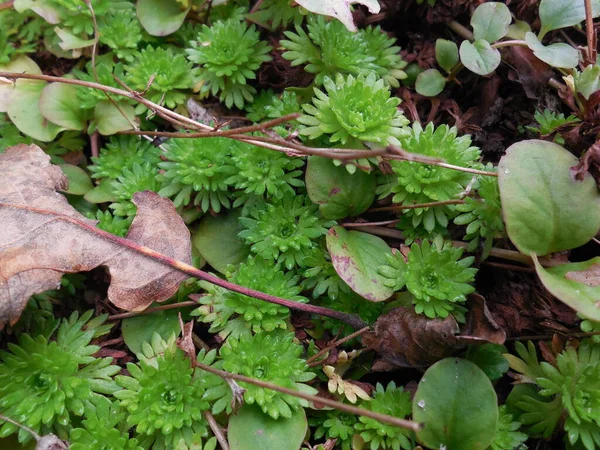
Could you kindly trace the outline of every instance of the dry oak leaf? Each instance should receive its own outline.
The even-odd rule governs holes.
[[[171,201],[149,191],[135,194],[133,200],[138,210],[126,239],[116,237],[95,227],[96,221],[88,219],[75,210],[57,190],[65,190],[69,183],[59,167],[50,164],[50,158],[37,145],[21,145],[7,148],[0,157],[0,329],[17,321],[30,296],[58,286],[63,274],[91,270],[99,266],[107,266],[111,279],[107,298],[117,306],[127,310],[142,310],[155,301],[164,301],[174,294],[180,283],[188,276],[160,262],[160,256],[152,255],[153,251],[187,264],[191,263],[191,245],[189,231],[177,213]]]

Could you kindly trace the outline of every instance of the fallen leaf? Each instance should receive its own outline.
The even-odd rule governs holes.
[[[467,316],[467,322],[457,339],[467,343],[481,343],[486,342],[498,344],[504,344],[506,337],[506,331],[496,323],[487,307],[484,297],[477,294],[470,294],[468,301],[468,306],[469,312]]]
[[[125,239],[117,238],[95,227],[96,222],[88,219],[75,210],[57,190],[67,189],[67,180],[59,167],[50,164],[50,158],[38,146],[21,144],[7,149],[0,157],[0,222],[2,226],[0,237],[0,330],[8,323],[13,324],[17,321],[30,296],[58,286],[63,274],[91,270],[99,266],[106,266],[112,278],[107,297],[118,307],[128,310],[142,310],[155,301],[164,301],[175,293],[178,285],[188,276],[154,259],[149,253],[153,250],[176,260],[191,263],[191,247],[189,231],[177,213],[171,201],[148,191],[135,194],[133,200],[139,210]],[[137,247],[139,251],[120,245],[119,241]]]
[[[376,14],[380,12],[380,6],[377,0],[296,0],[296,3],[313,13],[323,15],[334,17],[344,24],[349,31],[358,31],[352,17],[351,4],[355,4],[357,3],[366,6],[371,13]]]
[[[376,351],[387,365],[380,363],[379,367],[392,368],[388,365],[396,367],[427,367],[440,360],[453,354],[465,345],[457,341],[456,336],[459,331],[459,326],[452,316],[443,319],[430,319],[425,316],[415,313],[412,308],[398,307],[379,317],[374,326],[374,331],[363,336],[364,345]],[[374,369],[378,366],[376,362]]]
[[[182,337],[177,340],[177,345],[180,349],[184,351],[190,360],[192,365],[193,366],[196,361],[196,353],[195,348],[192,337],[192,332],[194,324],[194,321],[184,324],[181,314],[179,312],[178,317],[181,330],[181,335]]]

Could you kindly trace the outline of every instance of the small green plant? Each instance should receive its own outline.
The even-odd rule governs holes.
[[[267,55],[272,48],[260,40],[258,31],[253,25],[249,27],[235,18],[224,21],[218,21],[210,27],[204,25],[198,35],[196,41],[192,41],[192,48],[187,50],[189,60],[201,66],[197,81],[201,84],[200,93],[205,94],[219,95],[220,100],[230,107],[234,105],[242,110],[245,103],[253,101],[256,90],[246,82],[255,78],[255,72],[263,62],[269,61],[271,57]]]
[[[474,261],[474,257],[461,258],[464,250],[453,246],[451,242],[445,242],[441,244],[437,242],[431,243],[425,239],[420,245],[415,243],[410,247],[410,251],[406,257],[400,251],[387,257],[389,265],[380,267],[379,272],[389,280],[385,284],[397,291],[406,288],[412,294],[416,312],[431,318],[440,317],[444,318],[453,313],[458,304],[466,302],[466,295],[474,292],[474,288],[471,284],[474,280],[477,269],[471,267]]]
[[[315,389],[303,383],[311,380],[315,377],[315,373],[309,371],[305,361],[300,357],[303,351],[303,347],[293,341],[294,337],[293,333],[281,332],[277,333],[260,333],[253,336],[239,339],[230,338],[222,348],[220,353],[223,360],[223,368],[230,372],[251,377],[310,394],[317,393]],[[308,406],[307,401],[296,397],[244,383],[240,383],[246,390],[243,397],[248,404],[257,404],[267,414],[276,419],[280,417],[289,418],[296,409]]]
[[[195,310],[193,315],[200,316],[202,322],[211,323],[210,331],[217,333],[224,339],[231,334],[234,337],[246,337],[252,333],[257,333],[265,331],[270,332],[277,329],[288,329],[289,311],[287,307],[261,301],[236,292],[228,291],[220,287],[202,284],[208,290],[208,294],[199,299],[202,306]],[[228,279],[232,282],[253,289],[291,300],[306,303],[307,299],[301,296],[302,288],[299,284],[299,277],[292,272],[283,272],[280,266],[259,257],[251,257],[244,263],[239,265],[235,271],[229,272]]]
[[[394,175],[381,178],[377,192],[381,199],[393,194],[392,201],[404,205],[415,205],[457,199],[472,179],[471,174],[436,166],[407,161],[394,161],[389,162]],[[478,159],[480,154],[479,149],[471,145],[471,138],[467,135],[459,137],[457,129],[443,124],[437,128],[430,122],[424,129],[419,123],[414,122],[409,137],[401,139],[401,147],[410,152],[431,157],[441,158],[448,163],[463,167],[479,167]],[[422,224],[426,231],[432,232],[437,224],[442,228],[446,228],[450,219],[456,215],[456,207],[452,205],[439,205],[441,206],[416,208],[403,212],[405,218],[411,218],[412,227],[416,227]]]
[[[404,429],[384,424],[376,420],[369,417],[361,416],[355,426],[355,429],[360,433],[360,437],[374,450],[383,449],[390,449],[399,450],[400,448],[408,450],[414,447],[411,444],[411,433]],[[387,414],[400,418],[407,417],[411,412],[411,398],[410,393],[406,391],[401,387],[396,387],[395,382],[390,382],[385,389],[379,382],[377,385],[373,397],[370,401],[365,403],[365,407],[372,411],[380,413]]]
[[[528,130],[539,134],[542,136],[548,136],[554,134],[553,141],[561,145],[565,143],[564,139],[559,132],[561,128],[581,122],[575,115],[570,115],[566,118],[564,114],[544,109],[543,113],[536,109],[534,116],[535,121],[538,123],[538,126],[530,126],[524,127]]]
[[[9,344],[9,351],[0,351],[0,413],[31,428],[39,434],[53,433],[64,439],[68,439],[68,431],[74,422],[74,418],[83,416],[97,404],[103,400],[103,395],[110,395],[117,391],[118,387],[111,378],[121,370],[118,366],[112,365],[112,358],[96,358],[92,356],[101,348],[96,345],[89,345],[93,338],[108,333],[112,325],[103,325],[107,315],[92,318],[93,310],[80,315],[75,311],[68,319],[64,319],[56,331],[51,330],[52,336],[21,334],[18,344]],[[0,435],[5,437],[18,431],[19,442],[28,442],[33,437],[27,432],[6,421],[0,429]]]
[[[170,343],[160,342],[153,338],[152,348],[146,347],[146,358],[135,364],[130,363],[126,366],[130,376],[116,376],[116,382],[124,389],[114,393],[123,409],[127,412],[126,422],[129,427],[134,427],[142,447],[164,450],[175,448],[185,450],[202,447],[203,439],[208,436],[208,426],[202,414],[211,407],[203,398],[206,388],[201,372],[195,371],[189,359],[183,351],[176,346],[173,339]]]
[[[308,34],[297,25],[295,33],[290,31],[284,33],[288,39],[279,41],[281,45],[289,51],[283,53],[284,58],[291,61],[293,66],[306,64],[305,68],[307,72],[316,74],[314,82],[318,85],[324,84],[326,77],[334,78],[338,75],[351,75],[355,76],[373,74],[384,81],[387,86],[399,87],[399,80],[406,78],[406,74],[403,70],[407,64],[402,58],[399,53],[400,48],[394,45],[395,40],[390,38],[378,27],[369,27],[365,30],[360,30],[355,33],[349,31],[341,22],[336,20],[328,21],[321,15],[308,19]]]
[[[115,216],[122,216],[126,217],[135,215],[137,209],[132,200],[134,194],[146,190],[159,192],[161,187],[161,182],[157,181],[158,167],[150,163],[145,163],[142,165],[134,163],[131,169],[123,168],[122,175],[118,177],[116,181],[112,183],[112,188],[116,201],[110,204],[110,208],[112,209]]]
[[[190,89],[193,84],[196,70],[192,68],[192,64],[187,60],[184,53],[178,49],[171,47],[154,47],[150,45],[134,55],[132,61],[124,67],[127,73],[126,80],[131,88],[144,93],[148,99],[158,104],[162,104],[170,108],[174,108],[186,101],[186,95],[184,91]],[[146,107],[141,104],[137,106],[137,113],[145,111]]]
[[[336,223],[319,217],[317,205],[313,204],[306,196],[295,196],[287,194],[281,199],[274,199],[267,203],[258,203],[249,207],[247,217],[240,217],[240,223],[246,228],[238,234],[244,241],[251,245],[251,251],[265,259],[275,261],[282,264],[289,270],[295,267],[305,267],[304,259],[312,254],[313,249],[317,247],[317,240],[326,234],[329,227]]]
[[[509,413],[506,405],[502,405],[499,409],[498,427],[493,441],[489,448],[492,450],[511,450],[523,448],[522,445],[528,438],[527,434],[519,431],[521,427],[521,422],[514,420],[512,414]]]

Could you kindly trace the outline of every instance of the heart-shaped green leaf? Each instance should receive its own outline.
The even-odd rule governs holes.
[[[512,20],[511,12],[504,3],[496,2],[486,2],[477,7],[472,16],[470,22],[473,29],[475,40],[482,39],[490,43],[493,43],[505,36],[508,32],[509,26]]]
[[[417,438],[420,443],[432,449],[461,450],[484,450],[491,444],[497,427],[498,417],[497,397],[489,378],[472,362],[457,358],[446,358],[430,367],[422,377],[413,401],[413,420],[424,424],[424,428],[417,432]]]
[[[263,413],[259,406],[246,404],[242,407],[237,414],[230,416],[228,430],[228,440],[231,450],[298,450],[301,446],[307,430],[307,422],[304,409],[300,408],[288,419],[282,418],[275,420]]]
[[[326,237],[327,247],[330,253],[333,265],[338,274],[356,293],[369,300],[377,302],[386,300],[394,293],[393,289],[384,285],[386,279],[378,273],[378,267],[387,264],[386,254],[392,254],[389,246],[380,238],[369,234],[356,231],[347,231],[341,227],[337,226],[330,229]]]
[[[376,183],[374,175],[361,171],[351,174],[342,166],[337,166],[329,159],[316,156],[311,156],[308,161],[306,173],[306,186],[309,197],[315,203],[319,205],[319,209],[323,217],[329,219],[339,219],[360,214],[370,207],[375,197]]]
[[[458,46],[455,42],[443,39],[437,39],[436,41],[435,50],[436,60],[440,66],[447,72],[449,72],[458,64],[459,60]]]
[[[241,215],[241,209],[225,214],[221,214],[217,216],[206,215],[201,221],[196,231],[192,237],[192,244],[213,268],[221,273],[225,273],[228,264],[237,265],[244,261],[248,256],[250,252],[249,247],[237,235],[243,228],[240,224],[238,219]]]
[[[137,15],[141,24],[148,33],[153,36],[165,36],[173,33],[180,28],[192,6],[190,5],[184,8],[181,3],[176,0],[138,0],[137,7]]]
[[[570,169],[578,163],[578,159],[562,147],[554,143],[540,140],[527,140],[511,145],[501,160],[499,166],[499,186],[506,229],[511,240],[522,253],[529,254],[545,255],[549,253],[575,248],[588,242],[596,233],[600,227],[600,196],[594,180],[588,173],[582,182],[575,179]]]
[[[541,23],[541,28],[539,37],[541,40],[547,32],[554,30],[577,25],[585,19],[585,0],[541,0],[539,7],[539,15]],[[600,14],[600,0],[591,0],[592,12],[592,16],[597,18]]]
[[[136,123],[137,121],[134,108],[130,105],[123,101],[115,102],[117,106],[108,100],[102,100],[97,103],[94,112],[94,117],[99,133],[103,135],[111,135],[121,131],[129,130],[133,128],[132,123]]]
[[[479,75],[487,75],[493,72],[499,65],[501,60],[501,56],[498,50],[490,46],[489,42],[482,39],[478,39],[472,43],[468,41],[463,41],[460,47],[459,52],[461,61],[466,68]]]
[[[77,95],[77,87],[69,84],[55,82],[57,83],[51,83],[45,86],[40,97],[39,104],[40,111],[47,119],[56,124],[70,130],[83,130],[86,125],[86,116],[85,111],[81,107]]]
[[[77,166],[69,164],[62,164],[59,166],[68,179],[68,189],[64,191],[69,194],[78,195],[84,195],[94,187],[87,172]]]
[[[533,32],[526,32],[525,39],[529,48],[533,51],[535,56],[546,63],[554,67],[561,68],[575,68],[579,63],[579,52],[571,46],[565,43],[558,43],[547,46],[544,46],[539,40]]]
[[[446,84],[446,80],[442,74],[436,69],[428,69],[418,75],[415,86],[416,91],[420,94],[429,97],[434,97],[443,91]]]
[[[584,262],[572,263],[546,268],[542,267],[535,255],[532,255],[534,260],[536,271],[540,279],[548,291],[557,298],[589,319],[596,321],[600,321],[600,257],[596,257],[590,260]]]

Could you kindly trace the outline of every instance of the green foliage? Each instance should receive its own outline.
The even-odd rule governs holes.
[[[456,211],[460,214],[454,218],[454,223],[458,225],[467,225],[464,240],[469,241],[468,251],[474,251],[483,239],[483,256],[487,257],[493,244],[493,240],[502,237],[504,230],[504,225],[498,183],[498,178],[489,176],[478,176],[473,187],[477,193],[477,197],[468,196],[464,198],[465,203],[456,205]],[[485,170],[490,172],[496,170],[490,165],[486,165]]]
[[[111,55],[103,55],[96,58],[96,69],[97,81],[93,68],[92,61],[88,62],[85,66],[85,70],[74,69],[73,73],[79,80],[90,82],[97,82],[103,85],[119,89],[123,88],[118,83],[115,78],[124,81],[126,77],[123,63],[114,61]],[[77,95],[81,109],[92,109],[101,101],[106,101],[106,95],[100,90],[79,87],[77,91]],[[146,86],[145,84],[142,91]]]
[[[3,113],[0,113],[0,154],[8,147],[20,144],[29,144],[33,142],[33,139],[23,135],[15,125],[9,120],[7,115]]]
[[[437,243],[430,244],[427,240],[419,244],[415,243],[411,246],[407,258],[399,251],[392,255],[387,255],[388,265],[380,267],[380,273],[388,279],[385,284],[397,291],[405,287],[414,297],[413,302],[417,313],[425,315],[430,318],[440,317],[444,318],[453,313],[458,303],[464,303],[468,294],[474,292],[474,288],[471,284],[474,280],[477,269],[471,267],[474,261],[474,257],[461,258],[463,253],[463,248],[453,247],[451,242]]]
[[[357,315],[367,323],[374,323],[377,319],[385,310],[385,304],[381,302],[372,302],[351,291],[347,292],[341,291],[337,297],[333,298],[328,295],[322,295],[319,299],[319,303],[323,306],[339,311],[351,314]],[[348,325],[342,323],[338,320],[322,317],[321,320],[324,328],[330,330],[334,336],[341,332],[351,334],[354,330]]]
[[[149,44],[146,48],[135,54],[132,62],[124,67],[127,72],[126,80],[129,86],[138,92],[145,92],[145,97],[155,103],[162,104],[169,108],[174,108],[186,101],[186,92],[181,92],[192,87],[196,70],[192,68],[192,64],[187,60],[183,52],[173,47],[155,47]],[[145,106],[140,104],[136,109],[138,113],[145,110]]]
[[[341,293],[351,293],[350,287],[340,278],[332,264],[330,254],[323,249],[316,249],[311,254],[304,259],[305,267],[301,274],[305,278],[304,285],[305,289],[312,289],[312,294],[313,298],[317,298],[325,294],[332,300],[336,300]]]
[[[216,212],[220,212],[222,205],[228,209],[231,205],[228,178],[235,173],[235,168],[231,162],[232,147],[239,145],[234,141],[224,138],[213,138],[191,139],[178,138],[170,140],[165,155],[166,161],[157,164],[164,172],[157,178],[164,184],[159,194],[163,196],[172,198],[176,207],[188,205],[192,200],[194,205],[199,205],[204,212],[212,208]]]
[[[502,345],[491,343],[486,343],[479,345],[473,345],[468,348],[465,358],[474,363],[486,374],[491,381],[495,381],[503,377],[509,369],[509,363],[503,355],[503,353],[506,353],[506,348]]]
[[[326,234],[329,227],[335,225],[334,221],[326,220],[319,217],[317,205],[313,204],[306,196],[285,195],[282,199],[274,199],[269,202],[262,202],[252,205],[248,209],[248,215],[239,219],[245,229],[239,233],[240,237],[250,244],[252,252],[268,260],[273,260],[282,264],[289,270],[295,267],[305,267],[304,258],[311,256],[318,243],[317,239]]]
[[[117,376],[116,381],[123,389],[115,394],[126,413],[126,422],[128,427],[134,427],[142,447],[163,450],[174,448],[189,450],[202,445],[202,439],[208,435],[208,427],[202,413],[210,408],[209,403],[202,398],[206,390],[206,385],[202,373],[195,371],[185,353],[172,342],[153,345],[154,351],[151,358],[143,359],[137,364],[126,364],[130,376]]]
[[[442,167],[407,161],[389,161],[394,175],[381,178],[377,191],[381,199],[393,193],[392,202],[408,205],[420,204],[457,199],[472,179],[470,174]],[[447,163],[463,167],[480,167],[477,161],[480,153],[478,148],[471,146],[471,139],[468,135],[457,137],[457,128],[441,125],[435,128],[432,122],[423,129],[419,123],[415,121],[409,137],[401,139],[401,147],[409,152],[442,159]],[[411,224],[416,227],[423,223],[425,230],[432,232],[437,224],[443,228],[447,227],[449,219],[456,215],[456,208],[453,204],[440,206],[411,209],[403,212],[404,217],[412,219]]]
[[[507,411],[507,407],[504,405],[499,407],[498,427],[495,434],[494,439],[490,446],[490,450],[513,450],[521,448],[521,446],[528,438],[527,434],[520,432],[521,422],[513,420],[513,416]]]
[[[538,126],[527,126],[526,129],[533,132],[538,133],[542,136],[547,136],[556,132],[553,141],[560,145],[564,145],[565,142],[561,135],[557,131],[564,127],[580,122],[580,119],[573,115],[567,117],[563,114],[545,109],[542,113],[537,109],[533,117],[538,124]]]
[[[531,425],[532,432],[541,432],[545,437],[551,434],[562,412],[567,414],[565,428],[570,444],[574,445],[579,442],[588,450],[595,450],[600,443],[600,346],[591,339],[584,339],[576,349],[570,345],[556,357],[556,366],[544,362],[538,363],[533,346],[530,342],[528,351],[522,344],[516,346],[517,353],[523,358],[509,357],[510,367],[534,382],[540,388],[539,393],[542,397],[550,397],[552,401],[548,402],[526,395],[515,405],[527,413],[521,416],[521,422]]]
[[[355,33],[350,31],[338,20],[327,21],[323,16],[311,16],[307,25],[308,33],[298,26],[295,33],[288,30],[284,33],[288,40],[281,40],[280,44],[288,51],[283,54],[284,58],[291,61],[293,66],[308,64],[304,67],[307,72],[316,74],[315,83],[319,85],[324,83],[327,77],[334,78],[338,75],[351,75],[355,76],[373,74],[384,81],[387,86],[399,87],[398,80],[406,78],[406,74],[403,70],[407,64],[399,54],[400,48],[394,45],[395,40],[390,38],[378,27],[370,27]]]
[[[233,172],[226,181],[230,186],[241,191],[237,195],[234,205],[235,207],[253,197],[260,197],[280,199],[294,195],[294,187],[303,187],[304,183],[299,178],[303,173],[301,169],[305,163],[302,159],[290,157],[282,153],[244,143],[230,141],[229,145],[233,147],[232,155],[230,159],[235,168]]]
[[[249,27],[244,23],[234,19],[216,22],[210,27],[203,25],[202,30],[198,33],[197,40],[191,42],[192,48],[187,50],[189,60],[200,65],[200,72],[197,81],[201,84],[200,93],[205,94],[219,95],[219,99],[225,103],[228,108],[234,105],[242,110],[246,102],[252,103],[256,89],[247,84],[247,80],[252,80],[256,78],[255,72],[262,63],[272,59],[268,54],[272,48],[260,39],[259,34],[254,25]]]
[[[303,351],[303,347],[293,341],[294,333],[261,333],[241,339],[230,338],[221,349],[220,353],[223,359],[223,368],[230,372],[243,375],[307,393],[316,393],[315,389],[303,383],[314,378],[315,374],[309,371],[305,361],[300,357]],[[245,383],[239,383],[246,390],[244,397],[246,403],[259,405],[264,413],[276,419],[280,417],[289,418],[298,408],[308,406],[308,401],[278,392]]]
[[[331,143],[338,143],[351,146],[362,146],[362,142],[371,142],[383,145],[391,144],[400,145],[399,138],[406,137],[407,133],[404,128],[408,124],[408,120],[397,109],[400,99],[391,96],[390,90],[385,85],[382,79],[377,79],[376,75],[372,73],[367,76],[360,75],[356,77],[350,75],[346,78],[338,74],[334,81],[328,77],[324,81],[324,86],[327,93],[315,88],[314,106],[310,104],[302,105],[306,115],[300,117],[298,121],[307,126],[299,132],[313,140],[327,134]]]
[[[356,434],[355,427],[358,420],[356,416],[345,413],[336,410],[332,410],[315,417],[314,420],[309,420],[310,424],[316,427],[314,434],[314,439],[320,439],[324,437],[329,440],[336,439],[338,445],[341,450],[352,450],[352,437]]]
[[[123,426],[125,422],[125,414],[117,404],[113,404],[104,397],[96,406],[95,410],[89,411],[86,419],[82,421],[82,427],[71,430],[69,441],[71,450],[102,450],[106,449],[119,450],[142,450],[135,438],[130,438],[128,432]]]
[[[110,11],[99,26],[100,33],[99,38],[99,42],[111,48],[119,59],[125,59],[128,63],[132,61],[139,44],[143,37],[142,32],[142,28],[138,20],[134,8],[123,10],[118,10]]]
[[[411,431],[391,425],[382,423],[374,419],[360,415],[359,422],[355,425],[355,429],[359,431],[362,438],[369,445],[371,450],[384,449],[390,449],[397,450],[401,449],[409,450],[413,447],[411,444]],[[385,389],[380,383],[377,384],[373,399],[369,402],[365,403],[365,407],[372,411],[393,416],[399,418],[404,418],[411,414],[411,395],[401,387],[396,387],[395,382],[390,382]]]
[[[153,146],[150,142],[135,136],[128,136],[124,135],[111,137],[106,145],[100,149],[99,156],[91,158],[94,163],[87,167],[92,174],[92,178],[116,180],[123,175],[124,169],[132,169],[135,164],[142,165],[145,161],[155,166],[160,160],[160,149]]]
[[[150,190],[155,192],[159,192],[161,186],[160,182],[156,180],[157,172],[157,167],[149,163],[141,164],[134,163],[131,169],[123,168],[122,173],[113,184],[113,192],[117,199],[115,202],[111,203],[110,207],[116,216],[134,216],[137,210],[136,206],[131,201],[134,194],[146,190]]]
[[[35,51],[37,46],[37,42],[42,35],[46,27],[44,21],[38,16],[32,13],[28,13],[20,14],[11,9],[0,11],[0,64],[6,64],[15,59],[18,55],[31,53]]]
[[[192,315],[201,316],[201,322],[211,323],[210,332],[217,333],[224,339],[230,335],[235,338],[242,337],[248,337],[252,332],[256,333],[288,328],[289,311],[286,307],[263,301],[215,286],[202,283],[208,294],[200,298],[201,307],[194,311]],[[251,257],[233,272],[228,274],[229,281],[239,285],[297,302],[306,303],[307,299],[299,295],[303,291],[298,282],[300,278],[292,272],[283,272],[280,266],[259,257]]]
[[[291,0],[264,0],[259,6],[255,13],[250,15],[253,19],[262,23],[270,23],[272,29],[276,29],[282,26],[287,26],[292,23],[297,26],[300,26],[305,16],[300,7]]]
[[[74,422],[74,417],[81,417],[102,400],[102,394],[111,394],[119,389],[111,377],[120,371],[120,367],[111,365],[112,358],[96,358],[92,356],[101,348],[96,345],[89,345],[93,338],[108,333],[112,325],[103,325],[107,315],[99,316],[90,321],[93,311],[91,310],[80,316],[76,311],[63,321],[51,340],[42,335],[20,334],[19,344],[8,344],[8,351],[0,351],[0,413],[34,430],[39,434],[53,433],[65,439],[68,430]],[[33,437],[27,432],[9,423],[4,423],[0,431],[0,436],[4,437],[18,431],[19,441],[26,442]]]
[[[97,227],[114,235],[124,237],[127,233],[134,217],[127,217],[125,218],[116,216],[107,211],[98,210],[95,215],[89,212],[88,217],[92,219],[98,220]]]

